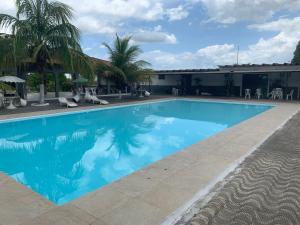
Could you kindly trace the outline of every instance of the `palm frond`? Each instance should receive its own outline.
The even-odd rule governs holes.
[[[73,9],[67,5],[58,1],[42,0],[16,0],[16,4],[17,10],[16,17],[8,16],[10,15],[0,14],[0,27],[12,27],[14,37],[13,46],[13,52],[15,56],[15,63],[20,66],[24,60],[29,59],[35,62],[36,65],[42,72],[47,65],[51,67],[54,61],[60,62],[60,66],[71,72],[83,72],[92,77],[92,72],[89,60],[87,58],[83,53],[79,43],[80,37],[80,33],[77,27],[69,22],[73,15]]]
[[[15,89],[11,86],[5,83],[1,82],[0,83],[0,90],[2,90],[11,91]]]
[[[48,3],[49,5],[49,15],[50,15],[54,18],[59,22],[68,23],[68,21],[72,19],[73,15],[73,9],[69,6],[63,3],[56,1]]]
[[[4,28],[8,28],[12,26],[13,26],[14,23],[16,23],[18,19],[17,18],[10,15],[4,14],[0,14],[0,27]]]

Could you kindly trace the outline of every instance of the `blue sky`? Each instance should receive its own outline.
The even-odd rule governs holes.
[[[239,63],[281,63],[290,61],[297,43],[300,38],[300,0],[258,0],[254,1],[236,0],[103,0],[60,0],[73,7],[75,13],[74,22],[80,29],[82,33],[82,47],[87,54],[104,59],[108,57],[106,49],[102,47],[102,42],[112,43],[116,32],[122,36],[131,34],[134,44],[139,44],[144,52],[141,57],[151,63],[154,69],[164,69],[213,68],[219,65],[236,63],[237,45],[240,49]],[[5,0],[0,2],[0,9],[7,13],[14,14],[14,0]]]

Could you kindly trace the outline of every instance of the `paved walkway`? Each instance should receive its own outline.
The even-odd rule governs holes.
[[[193,225],[262,225],[300,225],[300,112],[296,116],[270,138],[252,155],[245,160],[240,167],[232,177],[211,199],[204,207],[199,206],[204,202],[196,203],[192,211],[185,216],[178,224]]]

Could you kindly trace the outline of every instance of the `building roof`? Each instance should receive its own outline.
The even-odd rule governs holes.
[[[168,70],[160,70],[154,71],[157,73],[155,74],[164,75],[175,75],[196,74],[214,74],[235,73],[261,73],[282,72],[300,72],[300,65],[296,65],[287,63],[281,64],[273,63],[275,64],[254,64],[232,65],[227,65],[219,66],[218,68],[214,69],[190,69]]]
[[[179,74],[190,74],[207,73],[216,73],[220,72],[220,69],[179,69],[177,70],[156,70],[155,73],[158,74],[162,75]]]
[[[101,64],[110,65],[110,61],[105,60],[89,56],[88,56],[92,63],[95,64]]]
[[[220,71],[227,72],[273,72],[299,72],[300,70],[300,65],[291,64],[287,63],[281,64],[276,63],[272,64],[251,64],[233,65],[229,65],[219,66]]]

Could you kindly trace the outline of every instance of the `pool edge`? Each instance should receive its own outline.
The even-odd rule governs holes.
[[[275,109],[281,108],[285,114],[281,115],[276,112],[276,119],[272,120],[272,115],[264,116],[269,125],[273,123],[272,127],[269,127],[268,131],[264,131],[265,134],[264,139],[271,135],[284,124],[293,115],[299,111],[299,105],[279,103],[277,106],[258,115],[242,122],[233,127],[222,132],[212,137],[218,136],[219,141],[210,140],[208,144],[200,144],[205,140],[159,161],[144,169],[121,179],[122,182],[115,182],[111,185],[107,186],[104,191],[100,189],[90,193],[89,200],[84,200],[84,196],[73,201],[61,207],[56,206],[52,207],[46,212],[44,212],[32,219],[39,220],[50,215],[61,217],[62,215],[57,211],[67,211],[62,217],[67,218],[72,217],[74,221],[81,221],[82,219],[76,217],[76,214],[81,213],[83,218],[89,218],[89,220],[101,221],[108,225],[114,225],[121,221],[122,216],[124,224],[140,224],[142,220],[148,225],[161,223],[177,209],[163,209],[163,204],[159,204],[154,201],[160,201],[160,197],[168,196],[166,203],[170,199],[173,194],[176,199],[175,193],[183,190],[179,188],[172,189],[172,185],[170,185],[165,181],[160,183],[164,188],[171,187],[165,193],[155,185],[141,194],[135,195],[128,190],[118,186],[126,184],[130,187],[137,187],[139,180],[142,184],[148,181],[153,182],[147,178],[152,177],[154,183],[155,181],[155,171],[159,171],[163,173],[166,166],[173,167],[178,167],[171,176],[180,172],[188,167],[189,160],[193,158],[193,152],[199,157],[196,153],[199,148],[209,147],[213,148],[222,145],[222,140],[226,142],[226,135],[228,138],[228,133],[236,133],[236,127],[241,128],[249,126],[249,124],[254,127],[253,120],[258,121],[260,126],[264,125],[262,115],[269,114],[273,114]],[[104,213],[98,208],[91,209],[96,202],[103,204],[106,200],[114,203],[110,207],[106,201],[106,209]],[[256,142],[256,145],[250,143],[243,145],[243,150],[248,153],[250,149],[256,150],[254,148],[259,142]],[[183,199],[179,200],[175,205],[180,206],[192,199],[183,194]],[[151,202],[148,197],[152,195],[153,200]],[[162,196],[157,197],[157,192]],[[35,192],[28,195],[35,195]],[[117,196],[117,201],[113,202]],[[234,145],[239,146],[237,142]],[[137,214],[141,215],[143,220]],[[195,166],[199,166],[196,162]],[[248,145],[253,145],[252,148]],[[85,224],[85,219],[82,224]],[[144,194],[148,196],[143,197]],[[273,113],[267,113],[271,111]],[[284,109],[286,107],[289,109]]]

